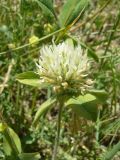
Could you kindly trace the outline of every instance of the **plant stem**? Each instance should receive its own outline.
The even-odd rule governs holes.
[[[59,143],[60,135],[61,123],[61,119],[62,113],[63,103],[60,103],[59,111],[58,115],[57,128],[57,135],[56,136],[54,149],[53,153],[52,160],[56,160],[57,156],[58,147]]]
[[[58,30],[43,37],[38,40],[38,42],[40,42],[47,39],[48,38],[52,37],[54,35],[65,30],[65,28],[62,28]],[[28,47],[35,43],[35,42],[31,43],[28,43],[24,45],[23,45],[11,50],[12,51],[16,51],[22,49],[26,47]],[[9,49],[8,51],[2,52],[1,51],[0,55],[5,54],[9,52]]]

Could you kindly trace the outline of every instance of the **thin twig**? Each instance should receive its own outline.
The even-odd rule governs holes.
[[[10,64],[9,65],[8,70],[6,74],[2,85],[0,85],[1,86],[0,89],[0,93],[1,95],[3,91],[6,86],[9,79],[10,75],[14,62],[14,60],[12,59]]]

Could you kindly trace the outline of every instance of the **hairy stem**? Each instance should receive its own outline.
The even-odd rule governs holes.
[[[59,142],[60,136],[61,123],[61,119],[62,113],[63,103],[60,103],[59,111],[58,115],[57,128],[57,135],[56,136],[54,149],[53,153],[52,160],[56,160],[57,158],[57,154]]]

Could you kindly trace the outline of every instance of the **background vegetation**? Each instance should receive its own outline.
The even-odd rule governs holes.
[[[79,7],[79,15],[76,10],[71,12],[71,15],[76,12],[77,17],[71,16],[68,21],[63,18],[67,16],[70,6],[62,13],[63,4],[67,1],[62,1],[56,0],[53,5],[52,0],[45,1],[39,0],[1,0],[0,5],[0,118],[1,122],[5,122],[10,127],[19,135],[22,145],[22,147],[25,153],[35,152],[39,152],[42,160],[51,160],[52,152],[54,146],[54,142],[56,129],[56,119],[58,111],[57,106],[48,113],[46,117],[42,117],[36,130],[31,127],[32,122],[35,114],[41,104],[50,97],[50,92],[45,90],[40,90],[34,87],[23,85],[16,81],[15,75],[26,71],[35,71],[36,67],[35,62],[38,60],[40,47],[44,44],[48,44],[56,38],[59,43],[67,38],[72,38],[76,43],[76,39],[81,43],[82,47],[88,50],[88,54],[93,60],[92,76],[95,81],[95,89],[105,90],[108,94],[108,97],[103,105],[99,105],[99,110],[97,116],[97,120],[94,122],[90,121],[72,114],[71,110],[64,108],[62,120],[62,125],[60,143],[58,158],[60,160],[96,160],[103,156],[104,158],[109,159],[112,155],[117,154],[111,159],[120,160],[119,145],[120,135],[120,103],[120,34],[120,1],[116,0],[91,0],[87,6],[83,4],[82,8]],[[3,135],[1,132],[0,137],[0,159],[7,159],[3,147]],[[34,36],[38,37],[40,40],[38,44],[32,44],[31,42]],[[111,152],[107,152],[116,144],[118,146]],[[47,36],[49,36],[42,40],[40,38]]]

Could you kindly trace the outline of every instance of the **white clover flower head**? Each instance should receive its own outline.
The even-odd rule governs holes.
[[[54,91],[59,93],[60,92],[72,92],[70,91],[77,92],[81,92],[81,93],[92,86],[92,80],[88,78],[90,71],[90,61],[88,60],[87,53],[83,53],[83,49],[82,51],[80,44],[76,47],[67,43],[68,42],[64,42],[57,45],[53,44],[53,45],[46,46],[48,45],[42,47],[40,52],[40,56],[39,61],[37,65],[38,68],[38,72],[40,76],[41,82],[49,85],[52,86]]]

